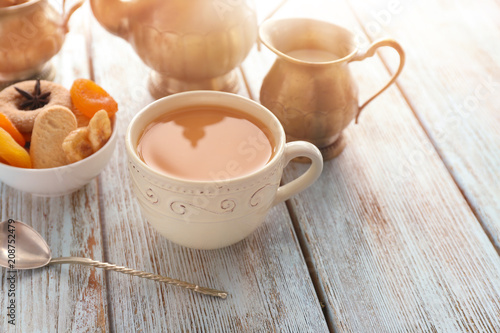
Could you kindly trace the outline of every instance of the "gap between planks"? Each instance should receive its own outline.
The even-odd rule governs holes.
[[[97,178],[97,192],[99,215],[99,221],[101,233],[100,232],[103,248],[102,253],[104,262],[109,262],[109,247],[107,243],[107,233],[104,210],[104,198],[102,190],[102,178],[100,173]],[[89,78],[90,80],[95,81],[95,74],[94,63],[92,57],[92,41],[93,41],[91,29],[91,16],[90,9],[87,5],[85,8],[87,12],[85,28],[85,47],[87,51],[88,60]],[[108,286],[110,285],[109,276],[109,271],[103,270],[104,277],[103,282],[105,283],[107,310],[107,317],[106,328],[107,332],[114,332],[114,324],[113,320],[114,316],[114,310],[111,304],[110,294],[108,291]]]
[[[334,323],[335,322],[333,314],[330,310],[330,307],[326,306],[328,303],[328,297],[319,278],[319,274],[316,268],[315,263],[308,246],[308,242],[300,231],[300,227],[297,215],[290,200],[286,200],[286,206],[290,216],[294,230],[296,236],[306,264],[312,282],[323,312],[324,317],[330,332],[338,332]]]
[[[494,237],[481,218],[476,208],[474,207],[452,171],[449,164],[443,155],[437,144],[427,129],[413,104],[406,93],[397,80],[394,83],[394,84],[410,109],[428,139],[431,143],[433,148],[441,160],[458,190],[461,194],[477,221],[498,254],[500,257],[500,247],[497,246],[494,240]],[[364,34],[371,44],[374,40],[367,31],[363,22],[351,4],[351,1],[346,1],[350,11],[351,11]],[[379,51],[377,51],[376,55],[381,61],[385,69],[389,75],[393,75],[385,58],[381,56]]]
[[[336,332],[333,314],[329,311],[329,307],[325,306],[328,302],[326,293],[323,288],[313,259],[309,250],[308,243],[300,231],[300,227],[297,216],[290,201],[290,200],[285,201],[286,206],[300,250],[304,259],[311,280],[319,303],[321,307],[324,318],[330,332]],[[253,94],[248,81],[244,68],[240,64],[239,70],[247,92],[249,97],[256,102],[260,104]]]
[[[101,191],[102,187],[102,181],[101,176],[98,176],[97,187],[98,200],[99,214],[99,220],[101,227],[101,233],[103,248],[103,262],[109,262],[109,248],[107,242],[107,232],[105,220],[104,207],[103,203],[104,199],[103,192]],[[110,283],[109,278],[109,272],[104,269],[104,281],[106,288],[106,298],[108,307],[107,312],[108,316],[107,321],[107,330],[110,332],[114,332],[114,324],[113,320],[114,316],[114,310],[111,304],[110,294],[108,291],[108,287]],[[91,68],[91,75],[93,75],[93,68]]]

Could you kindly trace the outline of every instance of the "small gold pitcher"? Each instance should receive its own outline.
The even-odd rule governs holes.
[[[55,71],[49,61],[62,47],[65,35],[68,31],[68,21],[75,10],[83,4],[83,0],[77,2],[65,13],[60,13],[49,4],[48,0],[36,0],[13,2],[15,5],[8,5],[5,0],[0,0],[0,38],[0,90],[14,82],[36,78],[51,80],[55,77]]]
[[[263,22],[260,28],[259,35],[263,44],[279,56],[265,78],[261,87],[260,98],[261,103],[274,113],[283,125],[287,136],[287,141],[304,140],[315,144],[321,151],[325,160],[333,158],[340,154],[345,146],[342,136],[342,132],[354,118],[358,118],[363,108],[392,84],[401,72],[405,61],[405,55],[401,45],[391,39],[382,39],[371,44],[366,51],[359,51],[354,34],[342,27],[318,20],[302,18],[290,18]],[[358,101],[358,87],[351,75],[348,65],[350,62],[363,60],[374,55],[376,50],[384,45],[394,48],[401,58],[398,70],[384,87],[359,107]]]

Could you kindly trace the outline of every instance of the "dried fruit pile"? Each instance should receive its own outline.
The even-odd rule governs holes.
[[[112,131],[111,121],[118,110],[118,106],[116,102],[106,91],[91,80],[83,79],[76,79],[70,91],[59,85],[45,81],[27,81],[13,85],[0,92],[0,163],[23,168],[48,168],[62,166],[79,161],[91,155],[101,149],[110,138]]]

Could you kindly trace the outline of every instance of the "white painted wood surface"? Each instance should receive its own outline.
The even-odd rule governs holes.
[[[326,299],[325,312],[332,329],[341,332],[492,332],[500,331],[500,261],[494,248],[409,106],[397,88],[393,87],[366,108],[358,126],[352,124],[346,132],[347,148],[336,160],[325,163],[325,169],[319,181],[311,188],[293,198],[289,205],[307,258],[315,269],[320,299]],[[358,33],[362,30],[346,3],[319,1],[308,2],[290,1],[276,17],[294,17],[297,13],[343,25]],[[389,76],[379,59],[352,66],[362,94],[361,100],[386,82]],[[262,79],[276,57],[265,49],[260,53],[253,53],[243,66],[254,95],[257,99]],[[414,71],[401,77],[400,81],[427,91],[426,78]],[[284,178],[289,181],[306,170],[306,165],[292,164]],[[424,63],[427,53],[440,59],[438,54],[428,53],[422,41],[419,48],[409,50]],[[484,127],[484,135],[494,139],[496,133]],[[442,91],[428,93],[443,98],[447,95]],[[487,162],[491,156],[485,151],[480,153]],[[498,197],[491,197],[490,201],[498,201]],[[474,71],[465,65],[466,70]]]
[[[401,3],[404,10],[382,29],[402,42],[410,59],[397,86],[392,87],[365,109],[359,124],[346,129],[347,148],[338,159],[325,163],[325,172],[313,187],[271,211],[264,226],[243,242],[219,251],[191,251],[161,238],[142,218],[129,184],[123,136],[128,123],[137,111],[152,101],[146,87],[148,70],[127,43],[107,33],[91,18],[88,6],[77,12],[62,52],[54,59],[59,71],[57,81],[69,87],[75,77],[92,77],[116,98],[120,106],[117,130],[122,133],[114,157],[101,176],[85,188],[69,196],[49,199],[34,198],[0,184],[0,209],[2,220],[15,217],[28,223],[41,233],[57,256],[70,255],[89,257],[228,290],[231,295],[225,302],[173,287],[112,272],[67,265],[22,272],[18,274],[16,327],[0,322],[0,332],[326,332],[500,332],[500,259],[482,226],[498,241],[499,194],[496,173],[499,153],[498,118],[492,113],[499,105],[493,94],[482,99],[480,107],[465,122],[446,123],[454,113],[439,113],[463,102],[489,72],[498,77],[498,43],[488,43],[498,36],[498,3],[482,0],[475,5],[464,0],[456,3],[450,1]],[[362,1],[290,0],[276,16],[309,16],[343,25],[358,33],[360,42],[367,43],[366,31],[379,38],[369,16],[390,7],[388,1]],[[258,100],[262,79],[276,57],[264,47],[261,54],[254,49],[242,67],[250,91],[243,85],[239,93]],[[382,85],[389,76],[378,56],[352,67],[361,90],[361,101]],[[261,20],[282,0],[257,0],[256,4]],[[5,270],[0,270],[0,307],[7,309]],[[305,170],[306,166],[292,163],[284,174],[287,182]],[[445,137],[440,138],[437,124],[448,125]],[[392,53],[381,52],[391,69]],[[472,23],[479,25],[483,35],[476,34]],[[427,27],[420,21],[428,17]]]
[[[404,75],[399,82],[402,91],[426,132],[434,143],[443,160],[480,221],[484,225],[500,254],[500,119],[499,115],[500,103],[500,25],[500,2],[493,0],[467,1],[400,1],[400,5],[393,8],[388,6],[389,1],[373,0],[369,1],[351,1],[352,7],[371,40],[386,35],[394,36],[406,46],[408,62]],[[420,149],[410,154],[406,154],[407,163],[419,167],[421,156],[429,154],[426,149]],[[388,54],[381,53],[386,61],[390,59]]]

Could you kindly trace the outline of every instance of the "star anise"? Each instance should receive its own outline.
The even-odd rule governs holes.
[[[44,106],[49,103],[49,97],[51,92],[41,93],[40,80],[37,80],[35,86],[34,92],[32,95],[24,90],[20,89],[21,88],[14,87],[20,95],[22,95],[26,100],[22,102],[19,108],[23,110],[35,110]]]

